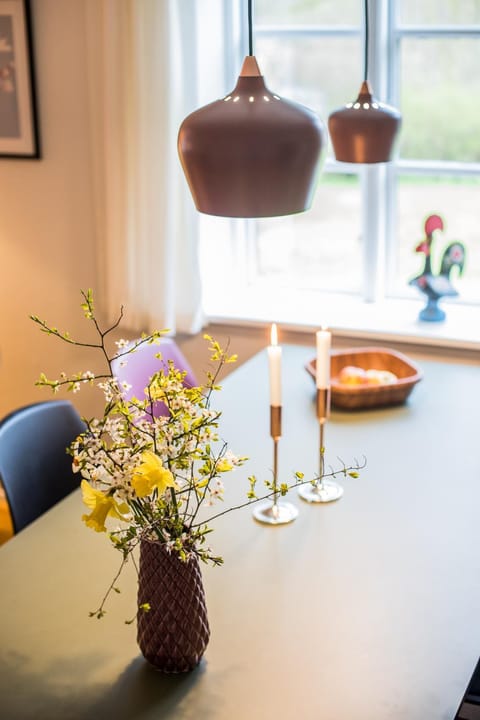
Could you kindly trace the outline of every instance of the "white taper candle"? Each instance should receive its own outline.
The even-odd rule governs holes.
[[[316,359],[316,387],[320,389],[330,388],[330,361],[331,333],[323,328],[316,333],[317,358]]]
[[[281,404],[281,360],[282,352],[281,348],[278,344],[277,328],[275,322],[271,328],[271,343],[268,349],[270,388],[270,405],[279,407]]]

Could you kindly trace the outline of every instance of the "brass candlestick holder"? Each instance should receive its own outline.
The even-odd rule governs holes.
[[[279,499],[278,484],[278,442],[281,435],[281,406],[270,406],[270,433],[273,440],[273,501],[268,500],[256,506],[253,512],[253,516],[257,521],[265,524],[274,525],[286,524],[295,520],[298,515],[298,510],[293,504]]]
[[[319,477],[314,483],[303,485],[298,491],[301,498],[310,503],[322,503],[331,502],[339,499],[343,494],[343,488],[336,482],[330,479],[325,479],[325,452],[324,435],[326,422],[329,416],[330,408],[330,388],[317,388],[317,416],[320,430],[319,447]]]

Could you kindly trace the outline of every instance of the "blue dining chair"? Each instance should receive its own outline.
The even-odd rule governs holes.
[[[184,380],[186,386],[193,387],[198,385],[196,378],[188,362],[176,343],[170,338],[162,338],[159,344],[142,343],[134,352],[112,359],[112,371],[120,383],[126,383],[129,389],[123,391],[123,395],[127,401],[135,397],[140,400],[146,399],[144,391],[153,375],[160,370],[168,371],[168,365],[171,360],[175,368],[186,373]],[[153,409],[153,416],[167,415],[168,411],[163,403],[155,401]],[[161,358],[156,357],[160,352]]]
[[[480,660],[479,660],[469,685],[464,701],[469,704],[472,705],[480,706]],[[478,716],[480,716],[480,711],[477,712]]]
[[[12,520],[14,533],[18,533],[80,485],[80,476],[72,472],[72,458],[66,452],[67,446],[85,429],[85,425],[71,403],[67,401],[48,401],[34,404],[15,410],[0,421],[0,481],[3,485]]]

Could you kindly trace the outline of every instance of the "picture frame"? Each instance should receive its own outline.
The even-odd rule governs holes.
[[[40,158],[37,118],[30,8],[29,0],[0,0],[0,158]]]

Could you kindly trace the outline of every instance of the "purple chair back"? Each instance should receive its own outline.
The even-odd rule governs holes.
[[[145,343],[139,346],[136,351],[113,360],[112,365],[113,374],[118,378],[119,383],[125,382],[132,387],[127,390],[123,391],[124,399],[129,400],[135,397],[141,400],[145,399],[144,391],[153,375],[160,370],[168,371],[168,366],[170,359],[177,370],[187,372],[183,384],[190,387],[198,385],[196,378],[186,359],[174,341],[170,338],[162,338],[159,344],[151,344]],[[167,415],[168,411],[164,403],[158,402],[154,405],[153,412],[154,416]],[[159,353],[162,355],[161,359],[154,356]]]

